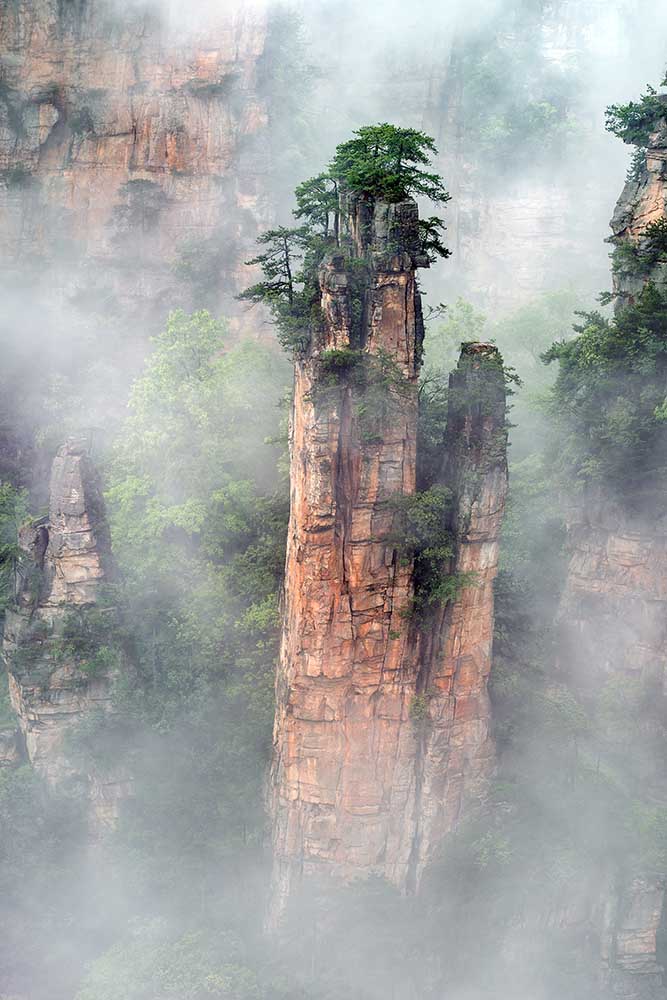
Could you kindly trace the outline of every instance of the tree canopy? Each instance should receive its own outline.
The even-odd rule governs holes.
[[[240,300],[267,305],[277,329],[279,341],[285,348],[298,354],[308,347],[312,330],[319,321],[319,266],[326,252],[335,247],[343,249],[351,258],[355,253],[351,239],[341,231],[341,193],[348,192],[392,203],[413,196],[422,196],[438,204],[445,204],[450,198],[438,174],[425,169],[437,151],[433,140],[421,131],[383,123],[358,129],[351,139],[338,146],[333,160],[326,170],[298,185],[295,190],[296,207],[292,213],[302,224],[297,227],[280,226],[262,233],[257,242],[263,251],[245,263],[262,270],[261,280],[246,288],[239,296]],[[431,262],[451,255],[444,243],[445,224],[437,215],[419,220],[420,251]],[[352,284],[358,293],[359,274],[354,273]]]
[[[667,402],[665,398],[667,379],[667,298],[649,281],[635,303],[624,306],[611,321],[598,312],[583,314],[581,323],[575,327],[577,338],[554,344],[544,355],[545,362],[559,361],[559,371],[552,394],[551,406],[559,431],[553,460],[570,481],[601,484],[618,496],[637,498],[653,480],[655,473],[667,466],[666,439]]]
[[[445,204],[450,198],[438,174],[424,169],[438,153],[433,139],[421,131],[410,128],[401,128],[385,122],[374,126],[364,126],[356,131],[353,138],[339,145],[329,168],[330,175],[340,181],[348,190],[390,202],[397,202],[411,196],[423,196],[436,203]]]
[[[631,101],[624,105],[614,104],[607,107],[605,117],[606,129],[627,144],[642,147],[647,146],[651,133],[654,132],[659,123],[667,114],[667,101],[658,94],[654,87],[648,86],[646,94],[642,95],[638,101]]]

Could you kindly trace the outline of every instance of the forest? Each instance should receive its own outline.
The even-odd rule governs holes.
[[[478,0],[451,4],[315,0],[181,5],[162,0],[0,0],[0,800],[0,1000],[662,1000],[667,994],[667,16],[649,0]]]

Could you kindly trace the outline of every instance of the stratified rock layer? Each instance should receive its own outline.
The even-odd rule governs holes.
[[[72,298],[80,280],[91,294],[98,285],[108,303],[114,294],[126,305],[152,299],[176,285],[179,250],[187,248],[193,253],[180,279],[202,267],[212,270],[211,281],[234,291],[235,272],[256,232],[261,182],[266,170],[266,149],[260,144],[267,122],[266,103],[260,92],[259,77],[266,39],[266,17],[256,5],[224,4],[199,31],[170,28],[151,5],[122,5],[102,0],[66,4],[58,0],[17,1],[0,5],[0,194],[2,247],[7,266],[29,271],[31,262],[68,266],[53,276]]]
[[[453,383],[446,481],[453,491],[452,525],[458,538],[456,557],[442,571],[471,573],[458,596],[419,625],[409,615],[414,597],[413,565],[397,549],[395,499],[416,493],[417,383],[423,331],[415,268],[426,263],[419,250],[417,207],[411,200],[391,206],[360,200],[349,204],[347,255],[333,253],[320,269],[323,325],[306,357],[297,362],[291,437],[291,514],[288,540],[283,638],[278,679],[271,796],[275,865],[274,905],[279,913],[296,874],[348,877],[380,873],[403,889],[413,887],[442,835],[455,825],[465,805],[482,797],[493,763],[486,685],[490,666],[494,576],[506,483],[503,374],[495,348],[468,344]]]
[[[665,694],[667,681],[667,520],[648,498],[664,493],[664,484],[643,481],[632,504],[616,502],[598,489],[589,489],[584,497],[566,511],[570,560],[558,618],[561,664],[579,685],[597,697],[608,682],[650,692],[656,706]],[[652,1000],[666,996],[659,954],[658,934],[665,904],[664,882],[659,878],[636,878],[630,870],[621,884],[609,887],[602,893],[606,917],[601,935],[603,977],[613,995],[627,1000]],[[667,123],[663,122],[651,137],[646,162],[625,185],[611,222],[613,244],[627,243],[642,247],[646,225],[667,218]],[[667,286],[667,265],[659,263],[640,274],[614,273],[613,282],[619,310],[633,301],[649,279],[664,290]],[[664,795],[664,783],[653,762],[646,763],[644,781],[655,789],[657,795]],[[645,713],[643,727],[659,738],[655,714]]]
[[[70,740],[81,723],[99,724],[109,714],[112,665],[99,658],[104,649],[111,649],[117,624],[115,610],[100,590],[112,577],[108,534],[99,480],[82,444],[73,440],[59,450],[52,467],[48,516],[23,528],[19,540],[25,556],[18,572],[15,605],[6,612],[2,652],[8,669],[11,700],[18,719],[29,763],[53,785],[82,794],[90,804],[91,821],[95,832],[114,822],[119,801],[128,791],[128,779],[113,763],[95,764],[74,752]]]
[[[663,120],[650,138],[644,165],[639,167],[628,179],[618,201],[610,224],[612,231],[611,242],[617,245],[628,242],[641,247],[646,227],[667,217],[667,120]],[[620,296],[619,304],[634,297],[641,289],[647,278],[663,289],[667,288],[667,264],[658,263],[647,273],[634,276],[624,273],[614,273],[614,291]],[[667,113],[667,94],[662,98]]]

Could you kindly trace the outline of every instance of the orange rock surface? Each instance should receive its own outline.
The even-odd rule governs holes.
[[[291,436],[291,515],[288,539],[283,636],[278,678],[271,793],[275,871],[274,904],[279,912],[297,874],[349,877],[379,873],[405,890],[415,885],[442,836],[454,827],[466,807],[481,797],[493,765],[486,686],[491,662],[493,591],[506,482],[503,379],[494,347],[467,347],[453,386],[445,480],[452,490],[458,542],[451,570],[474,574],[457,598],[438,611],[422,629],[407,615],[414,595],[413,566],[397,552],[392,499],[416,491],[418,398],[417,389],[423,331],[415,268],[424,263],[418,249],[416,204],[370,205],[363,201],[351,204],[348,230],[357,262],[365,261],[368,276],[361,304],[355,311],[352,268],[341,253],[328,256],[320,271],[323,324],[306,356],[297,361]],[[357,352],[351,362],[392,373],[361,393],[352,377],[332,383],[326,374],[327,357],[344,350]],[[376,413],[370,413],[369,392],[374,394]],[[492,393],[468,391],[492,385]]]
[[[241,4],[221,5],[204,31],[169,29],[154,11],[124,9],[103,0],[90,0],[85,6],[45,0],[16,0],[0,9],[0,49],[3,59],[0,93],[0,228],[5,261],[26,264],[33,255],[48,263],[64,256],[77,260],[85,255],[86,266],[113,262],[143,250],[142,264],[116,276],[126,293],[145,297],[157,281],[174,284],[171,268],[179,247],[221,233],[232,254],[227,277],[232,286],[264,213],[266,151],[262,145],[267,123],[267,108],[258,80],[267,34],[266,12]],[[153,198],[155,211],[128,248],[118,247],[118,218],[136,210],[127,183],[143,183],[145,198]]]

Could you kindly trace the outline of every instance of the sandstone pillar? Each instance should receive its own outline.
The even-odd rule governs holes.
[[[456,539],[455,553],[442,569],[467,581],[460,591],[417,622],[410,613],[414,595],[414,566],[399,554],[394,500],[416,491],[418,385],[423,329],[416,268],[427,263],[420,253],[417,208],[413,201],[387,205],[352,200],[344,248],[325,259],[320,272],[322,323],[305,357],[297,360],[291,438],[291,511],[287,555],[284,616],[270,789],[275,865],[274,906],[280,911],[296,874],[347,878],[378,873],[403,889],[413,888],[442,836],[456,824],[464,807],[482,797],[493,761],[486,687],[490,665],[493,616],[492,582],[497,567],[498,535],[506,488],[504,379],[497,351],[489,345],[465,345],[459,369],[452,378],[447,456],[439,477],[452,490],[451,527]]]

